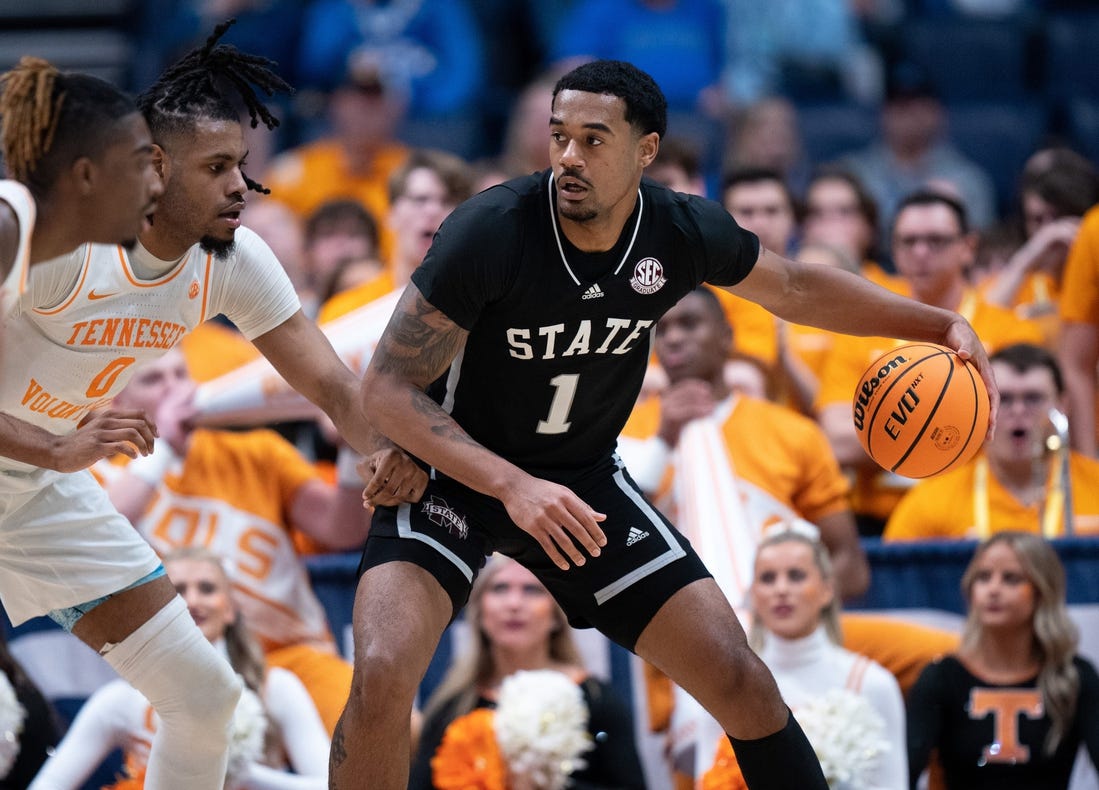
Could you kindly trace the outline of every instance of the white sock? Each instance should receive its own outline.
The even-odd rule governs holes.
[[[123,641],[104,648],[103,656],[116,671],[147,698],[160,718],[149,759],[145,785],[150,790],[222,790],[227,762],[228,728],[241,691],[239,678],[228,663],[205,638],[192,619],[182,599],[177,596]]]

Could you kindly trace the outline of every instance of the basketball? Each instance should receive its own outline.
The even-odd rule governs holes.
[[[975,456],[987,433],[990,408],[988,393],[978,371],[946,347],[925,343],[915,343],[898,347],[877,359],[864,373],[855,392],[853,403],[853,420],[860,443],[869,456],[885,469],[910,478],[931,477],[963,464]]]

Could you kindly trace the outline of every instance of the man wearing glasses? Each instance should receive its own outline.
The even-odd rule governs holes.
[[[1040,343],[1043,336],[1039,324],[1016,317],[1012,311],[985,302],[966,278],[968,269],[973,263],[977,235],[970,230],[965,206],[950,194],[922,189],[903,198],[893,220],[890,238],[893,258],[899,275],[908,285],[912,299],[960,313],[970,321],[990,353],[1011,343]],[[861,375],[874,359],[903,343],[889,338],[839,337],[824,365],[817,402],[818,417],[841,465],[856,474],[851,501],[861,536],[879,536],[895,504],[915,481],[884,471],[867,456],[858,441],[851,417],[851,397]]]

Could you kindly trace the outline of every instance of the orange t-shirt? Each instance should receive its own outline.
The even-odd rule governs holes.
[[[325,202],[337,199],[353,199],[359,201],[378,221],[381,232],[381,260],[390,260],[393,246],[392,233],[385,227],[389,208],[388,183],[390,176],[408,157],[408,148],[398,143],[387,145],[378,150],[363,173],[350,172],[344,148],[336,140],[322,139],[290,150],[276,157],[264,179],[264,185],[271,190],[271,197],[283,203],[304,219]]]
[[[1060,317],[1063,322],[1073,322],[1099,324],[1099,205],[1085,214],[1076,238],[1069,251],[1063,275],[1060,302]]]
[[[334,295],[321,306],[317,320],[319,325],[336,319],[393,291],[395,286],[392,275],[388,272],[383,272],[370,280],[357,286]]]
[[[871,260],[866,260],[861,265],[861,272],[864,277],[874,283],[896,293],[906,296],[910,295],[910,288],[906,280],[899,276],[888,272],[879,264]]]
[[[722,306],[726,317],[733,329],[733,341],[732,350],[761,360],[769,367],[773,367],[777,359],[777,342],[776,317],[757,303],[734,295],[725,289],[711,286]]]
[[[982,498],[978,492],[977,466],[986,463],[982,454],[969,463],[941,475],[921,481],[898,502],[885,528],[883,539],[893,541],[929,539],[971,539],[983,537],[978,533],[978,521],[985,518],[990,532],[1011,529],[1040,533],[1045,515],[1043,506],[1038,503],[1028,506],[1018,501],[989,470],[987,474],[987,512],[978,515],[977,508]],[[1072,452],[1070,459],[1070,487],[1075,530],[1083,534],[1099,534],[1099,461]],[[1058,512],[1050,514],[1051,522],[1056,524],[1057,535],[1063,535],[1063,514]],[[1047,487],[1052,486],[1056,469],[1051,465]]]
[[[212,321],[206,321],[184,336],[180,344],[191,376],[198,384],[210,381],[259,357],[259,351],[236,330]]]

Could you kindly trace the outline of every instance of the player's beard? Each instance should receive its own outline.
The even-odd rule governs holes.
[[[138,239],[135,236],[135,238],[124,240],[119,244],[128,252],[132,252],[136,247],[138,243]]]
[[[558,202],[558,210],[561,216],[574,222],[579,223],[583,223],[595,219],[598,215],[598,211],[590,207],[584,207],[569,203],[564,203]]]
[[[235,239],[222,240],[211,236],[205,236],[200,239],[199,244],[200,248],[205,252],[213,255],[216,260],[226,260],[235,248]]]

